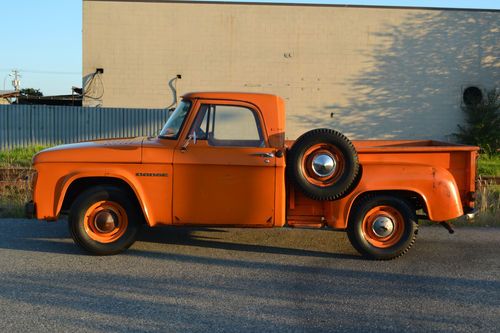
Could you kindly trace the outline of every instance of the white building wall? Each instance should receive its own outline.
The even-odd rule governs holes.
[[[292,139],[309,129],[319,127],[334,127],[354,139],[393,139],[402,138],[451,140],[457,124],[464,121],[460,108],[462,91],[467,86],[474,85],[486,90],[500,86],[500,11],[471,11],[293,5],[180,3],[164,1],[110,1],[84,0],[83,41],[83,72],[87,79],[98,67],[105,70],[90,85],[86,104],[117,107],[161,108],[170,106],[176,98],[172,88],[176,84],[178,95],[191,91],[241,91],[275,93],[283,97],[287,104],[287,137]],[[174,80],[178,73],[183,79]]]

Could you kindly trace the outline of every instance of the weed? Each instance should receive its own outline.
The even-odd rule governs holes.
[[[35,154],[48,147],[39,145],[37,146],[32,146],[25,148],[17,148],[9,150],[0,151],[0,168],[20,168],[18,167],[26,168],[31,166],[32,159]]]
[[[0,190],[0,218],[10,217],[15,218],[24,217],[24,204],[32,199],[32,193],[31,184],[29,181],[17,180],[19,181],[2,182],[8,184],[4,184]]]
[[[477,219],[477,224],[481,225],[496,226],[500,226],[500,185],[496,185],[492,183],[487,183],[481,182],[477,190],[477,199],[476,203],[479,213]]]
[[[0,173],[0,218],[7,217],[24,217],[24,204],[31,200],[32,194],[31,182],[28,180],[33,171],[30,169],[33,156],[40,151],[47,147],[39,145],[25,148],[17,148],[10,150],[0,151],[0,168],[2,169]]]

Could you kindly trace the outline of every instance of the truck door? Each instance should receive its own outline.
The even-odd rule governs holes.
[[[188,133],[189,137],[182,138],[174,153],[173,190],[173,224],[272,226],[274,222],[275,177],[276,159],[274,155],[274,149],[269,147],[260,112],[256,107],[248,103],[207,100],[201,100],[196,104],[197,114]]]

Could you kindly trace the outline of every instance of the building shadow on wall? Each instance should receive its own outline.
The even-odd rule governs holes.
[[[500,16],[498,12],[449,11],[420,11],[409,15],[399,25],[388,24],[379,32],[371,34],[376,44],[364,53],[366,61],[364,70],[344,83],[350,92],[346,103],[342,105],[333,103],[314,109],[306,115],[292,116],[291,120],[312,128],[329,124],[355,139],[365,139],[374,138],[387,139],[408,137],[423,139],[432,137],[439,133],[439,139],[450,140],[459,123],[464,122],[460,109],[462,90],[468,86],[478,86],[482,89],[491,89],[500,83]]]

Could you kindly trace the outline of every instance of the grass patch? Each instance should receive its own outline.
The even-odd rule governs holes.
[[[482,184],[477,188],[477,193],[478,199],[476,203],[478,209],[480,213],[479,214],[476,221],[478,225],[493,226],[500,226],[500,185],[490,184]]]
[[[31,186],[31,179],[33,172],[29,169],[11,169],[17,171],[14,177],[10,177],[9,179],[0,181],[0,218],[7,217],[24,217],[24,204],[31,200],[33,195],[33,190]]]
[[[32,193],[31,182],[28,178],[27,180],[20,180],[5,182],[4,181],[0,190],[0,218],[20,218],[24,217],[24,206],[28,201],[32,200]],[[26,176],[30,174],[30,172],[26,170]]]
[[[497,154],[489,156],[485,155],[481,155],[478,161],[478,174],[482,176],[494,176],[499,177],[500,175],[500,154]]]
[[[31,166],[33,156],[40,151],[48,147],[38,145],[25,148],[17,148],[10,150],[0,151],[0,167],[2,169],[2,178],[0,178],[0,218],[19,218],[24,217],[24,207],[25,203],[31,200],[32,196],[31,181],[24,179],[32,173],[28,170]]]
[[[44,149],[48,146],[36,145],[38,146],[32,146],[25,148],[17,148],[9,150],[0,151],[0,168],[27,168],[31,166],[32,159],[35,154]]]

